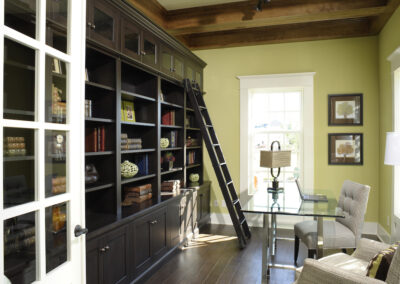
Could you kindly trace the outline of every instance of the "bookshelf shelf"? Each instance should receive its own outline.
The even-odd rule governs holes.
[[[188,127],[187,126],[186,130],[195,131],[200,131],[200,128]]]
[[[191,165],[187,165],[186,168],[189,169],[199,167],[202,165],[200,164],[189,164]]]
[[[4,113],[9,114],[25,115],[28,116],[34,116],[34,111],[28,111],[12,109],[4,109]]]
[[[152,178],[156,176],[156,174],[149,174],[151,175],[140,176],[132,178],[124,179],[123,177],[121,180],[121,184],[125,184],[138,181],[144,180]]]
[[[191,150],[202,149],[202,146],[189,146],[185,148],[187,149],[185,150]]]
[[[97,152],[86,152],[85,155],[86,157],[97,156],[103,156],[112,155],[116,152],[112,151],[99,151]]]
[[[174,169],[166,171],[161,172],[161,175],[165,175],[177,172],[183,171],[183,168],[174,168]]]
[[[161,105],[163,106],[170,107],[174,108],[183,109],[183,106],[176,104],[164,101],[161,101]]]
[[[134,126],[149,127],[155,127],[155,123],[151,123],[139,122],[131,122],[121,121],[121,124],[126,125]]]
[[[113,119],[98,118],[92,117],[86,117],[85,120],[86,122],[103,123],[113,123],[116,121]]]
[[[105,85],[89,81],[87,81],[84,83],[88,86],[95,87],[101,89],[112,91],[115,91],[115,88]]]
[[[31,71],[35,71],[35,67],[30,65],[24,64],[17,62],[7,60],[7,61],[4,62],[5,64],[6,65],[18,68],[27,70]]]
[[[133,100],[131,99],[135,100],[137,99],[145,101],[153,102],[157,101],[153,98],[142,95],[127,91],[122,90],[121,93],[121,95],[122,99]]]
[[[92,186],[88,185],[90,186],[86,187],[85,191],[86,193],[93,192],[106,189],[110,188],[114,186],[114,183],[106,183],[104,184],[99,184]]]
[[[143,153],[149,153],[154,152],[157,150],[154,148],[148,148],[150,149],[145,149],[129,150],[123,150],[122,149],[121,154],[126,154]]]
[[[186,107],[186,109],[185,107],[186,111],[194,112],[194,109],[192,108]]]
[[[51,73],[53,77],[56,77],[62,79],[66,79],[66,75],[65,74],[55,73],[57,72],[53,72]]]
[[[176,151],[181,150],[184,148],[182,147],[172,147],[170,148],[162,148],[161,150],[162,152],[167,151]]]
[[[34,156],[28,155],[30,156],[5,156],[3,159],[4,162],[10,162],[21,161],[25,161],[34,160]]]
[[[162,128],[166,128],[177,129],[182,129],[183,127],[184,126],[174,125],[161,125]]]

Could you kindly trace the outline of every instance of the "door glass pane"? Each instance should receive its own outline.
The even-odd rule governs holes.
[[[67,31],[68,9],[68,0],[46,0],[46,8],[47,12],[46,15],[47,19],[46,24],[46,44],[66,53],[67,49]]]
[[[112,41],[114,37],[113,31],[114,29],[114,20],[113,18],[97,8],[94,8],[94,31],[104,37]]]
[[[60,194],[65,193],[67,188],[66,179],[66,132],[62,131],[58,131],[46,130],[45,135],[45,196],[49,197]]]
[[[171,71],[172,61],[172,55],[168,52],[164,50],[163,50],[161,58],[161,63],[163,68]]]
[[[198,84],[201,85],[202,82],[201,77],[201,73],[196,71],[195,74],[195,79]]]
[[[139,48],[140,36],[138,32],[134,30],[127,28],[125,28],[124,35],[124,45],[125,49],[127,49],[135,53],[135,54],[139,54]]]
[[[35,197],[35,184],[34,141],[34,130],[17,128],[4,128],[4,142],[3,147],[4,151],[3,168],[4,173],[3,185],[4,189],[3,193],[4,201],[4,207],[6,208],[33,201]]]
[[[190,79],[191,81],[195,79],[194,77],[194,73],[192,68],[189,66],[187,66],[186,69],[186,78]]]
[[[11,283],[30,283],[36,280],[36,262],[35,260],[36,256],[35,242],[36,238],[35,225],[35,212],[33,212],[13,218],[4,221],[4,273]]]
[[[52,206],[46,208],[45,212],[46,220],[45,224],[46,228],[46,272],[49,272],[63,263],[66,262],[67,258],[67,216],[66,203],[63,203]]]
[[[35,51],[29,48],[8,39],[4,39],[4,114],[4,118],[9,119],[25,120],[32,121],[36,118],[34,116],[35,104]]]
[[[67,101],[66,102],[67,92],[66,86],[67,80],[67,71],[66,69],[68,65],[64,62],[56,58],[46,56],[46,81],[45,108],[45,112],[46,122],[60,123],[64,124],[66,123]]]
[[[145,39],[144,41],[144,45],[145,57],[146,57],[148,62],[156,63],[156,45],[152,42],[148,40]]]
[[[5,25],[35,39],[36,14],[36,0],[4,0],[4,7],[5,15],[4,19]]]
[[[175,71],[177,75],[183,77],[184,70],[184,66],[183,62],[180,58],[174,57],[174,65]]]

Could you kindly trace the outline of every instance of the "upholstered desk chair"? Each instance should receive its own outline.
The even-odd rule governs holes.
[[[386,283],[391,284],[400,284],[400,249],[397,249],[394,255],[389,268],[387,276],[385,281],[379,280],[366,276],[367,274],[369,261],[378,253],[383,250],[388,248],[390,245],[366,239],[362,239],[357,243],[357,248],[351,256],[343,253],[337,253],[317,260],[311,259],[306,259],[303,267],[296,269],[296,280],[295,284],[353,284],[382,284]]]
[[[340,249],[344,250],[350,248],[354,249],[360,239],[364,222],[364,217],[367,205],[370,188],[369,186],[360,184],[352,181],[346,180],[343,184],[338,203],[338,207],[339,213],[343,213],[346,218],[336,218],[336,220],[323,220],[323,231],[324,249]],[[294,225],[295,243],[294,262],[296,266],[299,248],[299,239],[308,247],[308,257],[313,258],[316,252],[317,246],[317,225],[315,220],[313,221],[303,221]]]

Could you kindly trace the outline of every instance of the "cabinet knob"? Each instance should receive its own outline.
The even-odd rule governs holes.
[[[107,244],[105,247],[105,251],[108,251],[110,248]]]
[[[89,22],[86,24],[90,27],[92,27],[92,24],[93,23]]]
[[[158,221],[156,220],[154,220],[149,223],[152,225],[154,225],[158,223]]]
[[[93,31],[96,27],[93,23],[92,26]]]
[[[87,228],[83,228],[79,225],[76,225],[75,230],[74,228],[74,233],[75,237],[78,237],[84,234],[87,234],[88,233],[88,229]]]
[[[101,252],[105,252],[106,250],[106,248],[104,247],[100,249]]]
[[[146,52],[142,50],[141,53],[141,55],[145,56],[146,54]]]
[[[176,69],[174,68],[172,68],[172,72],[176,72]]]

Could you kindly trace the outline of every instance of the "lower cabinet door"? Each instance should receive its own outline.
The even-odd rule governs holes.
[[[104,246],[101,250],[103,254],[103,283],[107,284],[124,283],[129,283],[128,270],[129,265],[128,252],[127,226],[126,226],[111,232],[105,237]]]
[[[151,242],[150,240],[151,248],[151,255],[153,260],[157,260],[167,249],[167,231],[166,227],[167,223],[167,208],[165,207],[158,211],[153,214],[153,220],[150,221],[150,234]]]
[[[168,205],[167,212],[167,236],[169,239],[168,248],[172,248],[179,244],[180,240],[180,199],[178,198],[172,202]]]
[[[96,284],[101,283],[101,279],[100,278],[101,274],[100,261],[100,257],[101,257],[99,249],[100,249],[100,240],[98,239],[93,239],[89,241],[87,241],[86,248],[86,283],[89,284]]]
[[[150,239],[150,221],[152,220],[152,216],[147,215],[134,221],[131,227],[132,231],[131,233],[133,242],[134,262],[134,270],[133,274],[135,278],[148,267],[150,266],[151,262]]]

